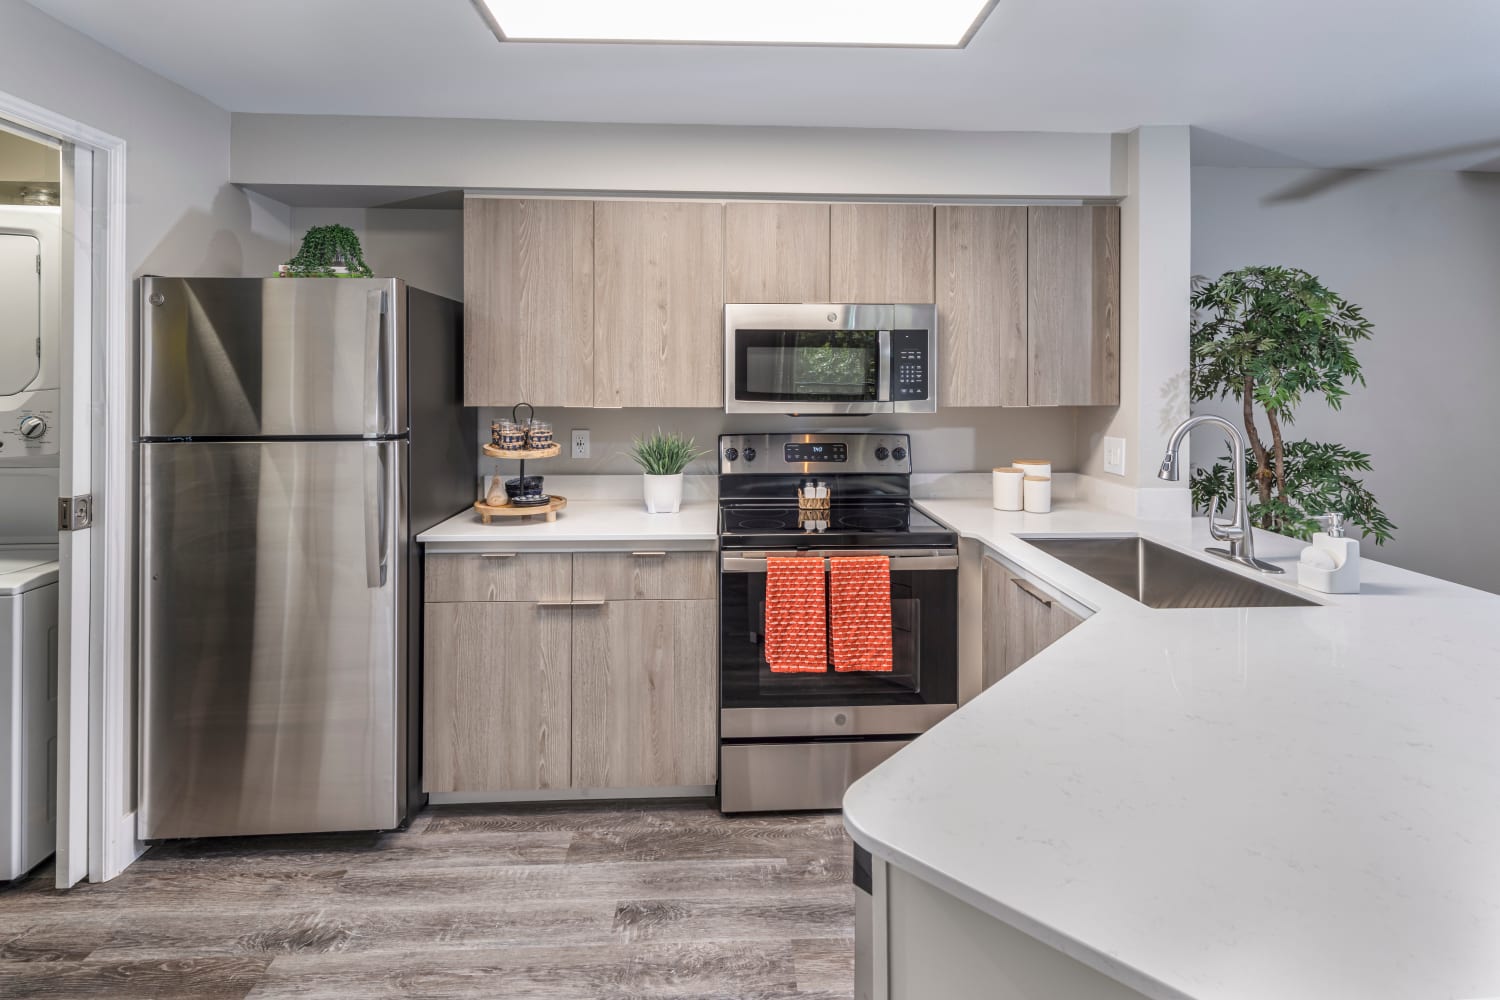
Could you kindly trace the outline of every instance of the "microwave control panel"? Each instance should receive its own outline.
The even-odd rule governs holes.
[[[892,330],[891,335],[891,359],[893,378],[891,398],[896,401],[923,400],[930,398],[930,363],[928,347],[929,339],[928,331],[916,330]]]

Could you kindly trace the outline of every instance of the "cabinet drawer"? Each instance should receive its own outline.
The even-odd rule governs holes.
[[[492,553],[441,554],[428,556],[425,565],[425,601],[430,603],[449,602],[523,601],[568,601],[572,595],[572,556],[567,553],[521,553],[496,551]]]
[[[573,554],[573,596],[580,600],[633,600],[650,599],[673,600],[707,599],[716,597],[716,576],[715,553],[710,551],[668,552],[645,549],[632,552]]]

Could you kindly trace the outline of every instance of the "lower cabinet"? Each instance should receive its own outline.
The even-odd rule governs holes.
[[[571,608],[533,603],[429,603],[425,609],[424,787],[426,791],[535,790],[570,787],[572,707]]]
[[[717,727],[715,653],[716,616],[714,600],[643,600],[608,602],[575,612],[573,639],[573,686],[572,773],[574,786],[590,788],[627,788],[713,784],[716,778]]]
[[[633,789],[710,785],[717,780],[717,622],[713,552],[627,553],[429,555],[424,632],[424,789],[429,792],[516,792],[567,789]],[[518,601],[513,598],[530,584],[550,591],[546,600]]]
[[[1013,671],[1082,622],[1082,618],[1061,603],[1055,596],[1033,582],[1012,572],[998,560],[985,556],[982,565],[983,609],[983,686],[987,688]]]

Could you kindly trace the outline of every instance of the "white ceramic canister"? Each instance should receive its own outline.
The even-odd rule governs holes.
[[[1024,506],[1025,512],[1036,513],[1047,513],[1051,511],[1052,503],[1052,485],[1050,476],[1040,476],[1027,474],[1023,481]]]
[[[1006,511],[1019,511],[1023,509],[1023,479],[1025,475],[1022,469],[1013,466],[1009,467],[997,467],[992,471],[993,501],[992,505],[994,509]]]
[[[1036,459],[1013,460],[1012,466],[1022,469],[1026,476],[1050,477],[1052,473],[1052,468],[1049,461]]]

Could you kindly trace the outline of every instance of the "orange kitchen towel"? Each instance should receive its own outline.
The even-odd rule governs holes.
[[[837,672],[889,672],[893,670],[890,571],[889,557],[885,556],[833,557],[830,564],[833,664]]]
[[[823,559],[810,557],[767,557],[767,572],[765,627],[765,656],[772,672],[825,672],[828,668],[827,631],[827,604],[824,585],[825,577]]]

